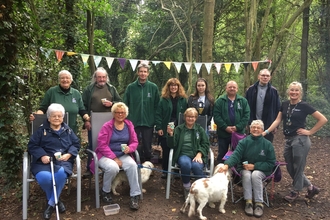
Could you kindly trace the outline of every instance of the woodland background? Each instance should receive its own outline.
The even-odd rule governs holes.
[[[330,0],[190,0],[54,0],[0,0],[0,171],[0,178],[4,191],[9,187],[21,189],[20,172],[22,165],[22,158],[29,136],[28,114],[36,110],[45,92],[50,87],[58,83],[57,77],[60,70],[67,69],[73,74],[74,80],[72,86],[81,91],[90,83],[90,78],[96,67],[92,58],[88,59],[88,65],[84,65],[79,55],[64,55],[61,62],[57,61],[54,54],[46,57],[40,48],[45,48],[110,57],[124,57],[128,59],[173,61],[180,62],[237,62],[265,60],[271,60],[271,66],[267,63],[259,65],[255,72],[250,65],[246,68],[241,67],[238,73],[233,67],[228,73],[222,68],[219,75],[213,67],[209,75],[204,66],[199,73],[192,67],[189,72],[183,67],[180,72],[173,68],[169,69],[163,64],[151,65],[150,80],[158,85],[160,90],[169,77],[178,77],[189,94],[193,91],[195,82],[198,77],[206,77],[215,98],[224,93],[226,83],[230,80],[237,80],[240,95],[256,80],[260,68],[270,68],[273,77],[272,84],[279,90],[282,100],[286,100],[286,90],[289,83],[296,80],[304,84],[305,99],[330,119],[330,106],[328,101],[330,97]],[[107,69],[111,82],[122,96],[127,85],[136,79],[136,73],[129,64],[122,69],[116,59],[109,70],[104,58],[99,65]],[[330,129],[329,124],[316,134],[325,137]],[[313,123],[311,118],[307,123]]]

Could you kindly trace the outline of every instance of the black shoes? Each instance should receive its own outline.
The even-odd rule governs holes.
[[[112,198],[110,192],[108,193],[104,192],[101,188],[101,197],[103,202],[106,203],[111,203],[112,202]]]
[[[139,208],[138,199],[139,201],[139,196],[132,196],[130,199],[130,208],[133,210],[138,210]]]
[[[65,206],[62,201],[59,200],[58,203],[58,207],[59,213],[64,213],[66,210]]]
[[[318,187],[313,186],[312,190],[308,190],[307,193],[306,198],[311,199],[317,194],[319,194],[320,190]]]
[[[49,220],[50,219],[53,212],[54,208],[53,206],[47,205],[47,207],[43,214],[43,216],[45,220]]]

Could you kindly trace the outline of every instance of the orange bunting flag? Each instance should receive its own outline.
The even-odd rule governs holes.
[[[260,62],[252,62],[252,66],[254,70],[255,72],[258,66],[258,63]]]
[[[55,50],[55,52],[58,62],[60,62],[61,61],[64,54],[64,51]]]

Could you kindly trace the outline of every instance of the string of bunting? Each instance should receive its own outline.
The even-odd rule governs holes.
[[[103,57],[106,59],[108,67],[111,68],[112,64],[115,59],[119,62],[123,70],[128,60],[134,72],[138,63],[138,62],[143,63],[149,64],[150,62],[155,65],[162,63],[170,70],[172,64],[179,73],[183,64],[188,72],[192,66],[194,66],[198,74],[203,64],[204,65],[209,75],[213,65],[216,69],[217,73],[220,74],[221,68],[223,64],[227,73],[228,73],[233,65],[237,73],[242,63],[245,69],[251,64],[255,72],[260,62],[261,63],[269,63],[268,69],[270,68],[272,61],[267,59],[266,60],[256,61],[231,62],[185,62],[163,61],[131,59],[112,57],[105,57],[103,56],[86,54],[60,50],[46,48],[40,47],[40,51],[49,59],[51,53],[55,51],[56,58],[58,62],[61,62],[62,58],[65,53],[68,56],[80,55],[84,64],[87,65],[87,62],[90,56],[92,56],[94,60],[96,67],[98,67]]]

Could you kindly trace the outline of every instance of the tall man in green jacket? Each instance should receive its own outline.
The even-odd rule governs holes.
[[[110,112],[113,104],[117,102],[121,102],[122,100],[114,86],[110,84],[108,74],[106,70],[102,67],[99,67],[94,73],[92,77],[91,82],[84,90],[82,97],[85,108],[88,111],[89,115],[91,111],[96,112]],[[88,131],[88,143],[89,141],[88,149],[93,150],[92,142],[92,138],[91,127],[90,121],[85,121],[84,126]],[[89,169],[89,165],[91,160],[91,156],[92,155],[88,154],[87,169],[83,176],[87,176],[91,174]],[[94,145],[94,150],[96,147]]]
[[[152,142],[153,130],[155,123],[155,116],[160,98],[159,91],[157,85],[149,81],[148,82],[149,71],[149,67],[146,63],[142,63],[138,65],[137,70],[138,79],[134,82],[128,85],[125,92],[124,99],[125,104],[127,105],[130,111],[127,118],[133,122],[137,136],[142,143],[138,148],[139,153],[142,161],[150,161],[151,157],[151,146]]]
[[[238,84],[234,81],[229,81],[226,86],[226,94],[219,97],[216,101],[214,105],[214,109],[213,113],[214,121],[217,125],[218,145],[218,153],[217,162],[222,163],[225,161],[222,159],[228,150],[228,148],[231,143],[231,134],[234,132],[241,133],[241,134],[245,133],[245,128],[248,124],[250,116],[250,108],[246,99],[243,97],[237,94],[238,90]]]

